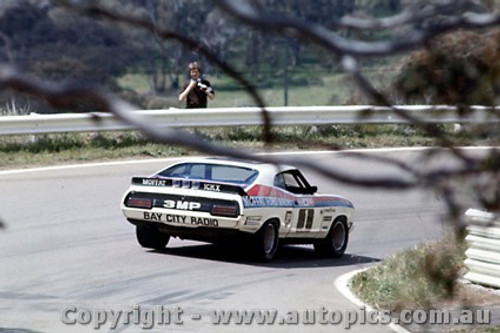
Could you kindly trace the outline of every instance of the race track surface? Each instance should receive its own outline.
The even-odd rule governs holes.
[[[0,217],[6,224],[6,228],[0,231],[0,332],[145,332],[142,327],[151,324],[149,315],[160,308],[172,316],[169,323],[158,324],[158,315],[149,332],[335,332],[344,330],[345,321],[335,324],[321,322],[317,316],[315,324],[294,323],[288,315],[310,311],[329,313],[361,310],[340,294],[333,284],[336,278],[347,272],[373,265],[396,252],[442,235],[448,225],[443,218],[444,205],[430,189],[406,192],[368,189],[342,184],[305,171],[312,185],[318,185],[320,192],[340,194],[352,200],[356,208],[355,227],[345,256],[340,260],[318,259],[311,246],[292,246],[283,248],[274,262],[267,264],[252,263],[230,249],[192,241],[171,240],[167,249],[161,252],[143,249],[136,243],[134,227],[123,218],[119,204],[132,176],[145,176],[165,166],[165,161],[143,161],[138,163],[118,163],[69,167],[19,172],[0,172]],[[337,153],[318,153],[305,156],[326,165],[355,174],[372,175],[394,175],[402,172],[398,168]],[[272,324],[213,324],[210,316],[212,312],[231,310],[276,310],[281,320]],[[388,156],[417,165],[423,151],[366,152],[370,155]],[[98,324],[103,318],[98,310],[130,311],[129,325],[119,319],[115,329],[108,314],[106,323]],[[389,332],[387,325],[354,325],[349,332]],[[183,323],[174,323],[175,311],[181,311],[179,318]],[[78,323],[64,324],[62,320]]]

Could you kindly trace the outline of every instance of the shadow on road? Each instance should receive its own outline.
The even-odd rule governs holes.
[[[293,246],[291,245],[280,248],[274,260],[269,263],[256,261],[252,259],[250,254],[243,249],[235,247],[207,244],[202,244],[189,246],[170,248],[161,251],[151,250],[151,252],[160,253],[168,255],[227,262],[256,266],[282,268],[300,268],[323,267],[333,267],[372,263],[381,261],[381,259],[370,257],[354,255],[347,253],[341,258],[337,259],[319,257],[315,252],[312,246]]]

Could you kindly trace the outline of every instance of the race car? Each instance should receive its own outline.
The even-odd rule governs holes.
[[[275,257],[279,244],[313,244],[316,251],[323,256],[338,258],[343,255],[348,245],[349,233],[353,225],[354,205],[342,196],[317,194],[317,187],[310,185],[302,173],[295,167],[257,162],[219,158],[190,158],[174,164],[147,177],[133,177],[130,188],[126,192],[121,203],[121,208],[127,220],[135,226],[137,241],[142,247],[160,250],[165,248],[171,237],[176,237],[213,243],[243,244],[259,260],[270,261]]]

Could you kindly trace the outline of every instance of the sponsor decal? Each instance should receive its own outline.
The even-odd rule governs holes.
[[[204,182],[201,180],[190,180],[174,178],[152,178],[132,177],[132,185],[155,186],[161,186],[186,189],[201,190],[216,192],[234,193],[241,195],[248,195],[241,186],[233,184],[221,183],[212,183]]]
[[[203,190],[210,191],[220,192],[221,191],[220,184],[216,184],[204,183],[203,186]]]
[[[324,216],[322,222],[325,223],[331,222],[333,218],[333,216]]]
[[[310,196],[306,197],[296,196],[290,194],[281,189],[262,185],[255,185],[246,191],[247,195],[242,197],[244,207],[325,207],[324,213],[336,211],[333,207],[347,207],[354,208],[351,202],[340,197],[332,196]]]
[[[191,224],[198,225],[208,226],[212,226],[214,227],[218,226],[218,220],[214,218],[207,218],[195,217],[191,217]]]
[[[218,227],[219,223],[218,219],[214,218],[195,217],[181,216],[183,215],[168,214],[149,212],[143,212],[143,219],[148,221],[159,222],[186,224],[205,226]]]
[[[201,203],[193,201],[172,200],[164,200],[163,207],[166,208],[170,209],[189,210],[196,210],[201,208]]]
[[[143,216],[145,220],[158,221],[159,223],[162,219],[162,215],[164,214],[159,213],[147,212],[143,212]]]
[[[243,203],[245,207],[290,207],[294,206],[294,201],[290,199],[285,198],[273,197],[265,197],[261,196],[251,197],[247,196],[242,198]]]
[[[143,179],[142,180],[142,185],[155,186],[165,186],[166,184],[166,180],[159,179],[155,179],[145,178]]]

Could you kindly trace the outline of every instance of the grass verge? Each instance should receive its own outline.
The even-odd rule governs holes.
[[[135,131],[124,132],[74,133],[0,137],[0,168],[26,167],[122,159],[133,159],[193,155],[196,151],[180,146],[160,144],[152,141]],[[406,125],[323,125],[319,126],[293,126],[273,127],[273,143],[265,144],[262,140],[262,128],[257,126],[222,128],[214,128],[186,129],[201,139],[251,150],[310,150],[394,147],[401,146],[439,146],[439,141],[414,126]],[[441,126],[447,139],[458,145],[497,145],[500,141],[500,135],[484,131],[480,134],[471,135],[470,131],[454,132],[451,126]]]
[[[419,245],[414,248],[395,254],[377,265],[354,276],[350,286],[354,294],[363,301],[377,309],[384,309],[399,312],[404,309],[451,309],[500,305],[500,295],[492,293],[461,283],[457,280],[465,272],[464,255],[467,245],[463,238],[450,234],[442,239]],[[500,326],[480,327],[469,326],[467,329],[448,327],[445,332],[474,332],[478,333],[495,332],[500,332]]]
[[[364,301],[380,309],[386,309],[398,312],[403,309],[414,308],[427,308],[444,301],[448,301],[454,298],[457,286],[456,280],[463,268],[463,257],[465,250],[465,242],[448,235],[445,239],[422,244],[392,256],[373,268],[369,269],[358,274],[351,280],[351,286],[354,292]]]

